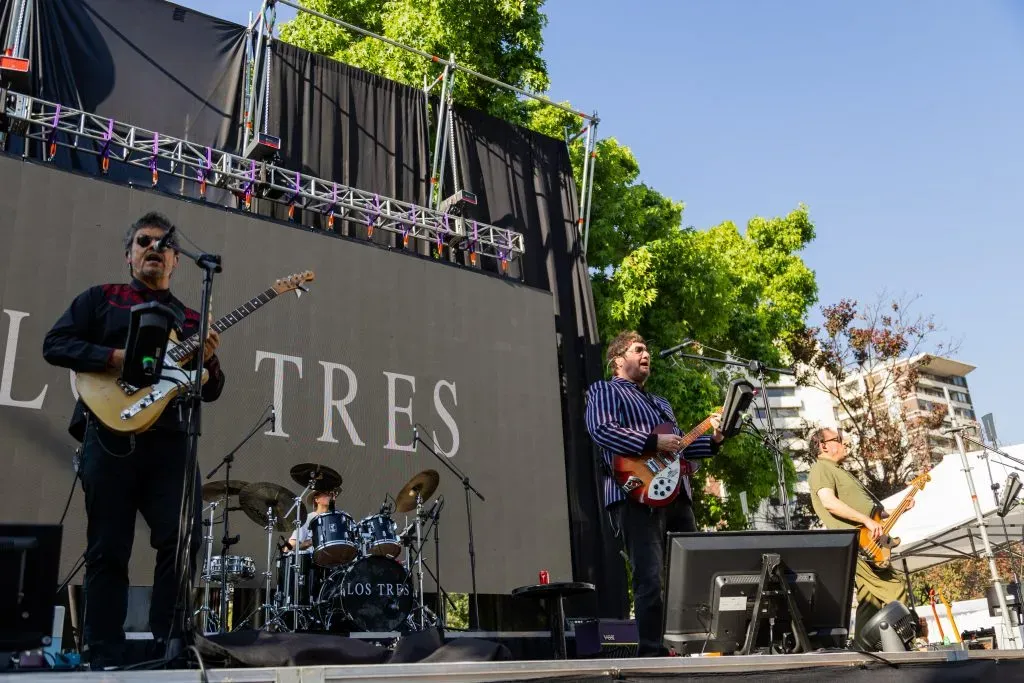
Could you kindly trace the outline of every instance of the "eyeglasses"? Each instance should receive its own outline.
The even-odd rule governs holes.
[[[160,240],[163,236],[154,236],[143,234],[136,235],[135,243],[142,248],[147,248],[151,244]],[[172,249],[174,249],[174,245],[173,241],[169,241],[167,246]]]
[[[830,438],[822,440],[820,444],[823,444],[835,441],[835,442],[842,443],[844,442],[844,435],[842,431],[838,431],[835,437]]]

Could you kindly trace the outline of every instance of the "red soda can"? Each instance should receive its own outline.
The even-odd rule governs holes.
[[[549,584],[550,578],[548,570],[540,570],[539,575],[539,583],[543,585]]]

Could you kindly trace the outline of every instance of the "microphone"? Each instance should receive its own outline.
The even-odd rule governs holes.
[[[660,358],[665,358],[685,348],[694,343],[695,340],[686,337],[683,342],[672,347],[663,350],[658,353]]]
[[[413,451],[417,450],[418,446],[419,439],[418,434],[418,426],[414,424],[414,436]]]
[[[270,420],[271,422],[272,431],[276,431],[276,408],[273,406],[271,406],[271,411],[272,411]]]
[[[158,252],[163,252],[169,243],[173,244],[172,239],[171,239],[176,230],[176,226],[172,225],[168,231],[158,240],[153,249]]]
[[[444,501],[444,496],[439,496],[433,503],[429,509],[424,513],[424,518],[427,519],[435,518],[436,513],[439,512],[439,508],[443,505]]]

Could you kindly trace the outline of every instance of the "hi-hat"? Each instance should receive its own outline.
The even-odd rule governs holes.
[[[436,490],[439,482],[439,476],[437,471],[428,469],[417,474],[410,479],[395,498],[396,504],[395,512],[408,512],[416,509],[417,493],[421,502],[426,502]]]
[[[308,463],[303,463],[290,468],[290,475],[295,482],[301,486],[306,487],[313,480],[313,489],[320,491],[331,491],[339,488],[342,483],[342,477],[338,472],[322,464]]]
[[[274,529],[281,532],[291,530],[295,512],[288,516],[289,511],[294,503],[295,494],[283,487],[269,482],[256,482],[244,487],[239,494],[239,499],[243,512],[253,521],[262,526],[266,526],[267,520],[267,509],[272,507],[272,513],[276,518]],[[306,520],[306,507],[300,504],[301,519]]]
[[[203,501],[210,502],[221,500],[226,496],[237,496],[243,488],[250,484],[249,482],[240,480],[229,480],[225,485],[225,481],[214,481],[203,485],[201,491]]]

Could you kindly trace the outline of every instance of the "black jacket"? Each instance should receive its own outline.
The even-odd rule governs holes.
[[[134,278],[130,284],[110,284],[93,286],[77,296],[44,338],[43,353],[46,362],[78,372],[98,372],[107,369],[109,360],[114,350],[124,348],[127,341],[131,309],[134,305],[151,301],[158,301],[172,309],[177,315],[175,327],[179,340],[183,340],[199,330],[199,313],[187,307],[167,290],[152,290]],[[203,365],[209,372],[209,378],[202,391],[203,401],[215,401],[222,392],[225,379],[215,354]],[[183,412],[172,404],[164,412],[153,428],[176,430],[184,430]],[[85,409],[80,400],[75,407],[69,431],[79,441],[84,439]]]

